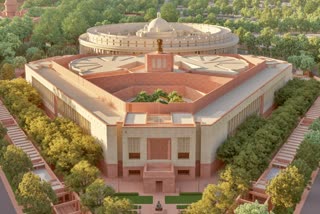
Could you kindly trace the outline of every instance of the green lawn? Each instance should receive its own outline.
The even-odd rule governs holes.
[[[176,205],[176,208],[179,209],[185,209],[190,205]]]
[[[178,196],[165,196],[165,203],[168,204],[188,204],[193,203],[199,201],[202,197],[202,193],[180,193],[180,195]]]
[[[117,193],[114,195],[121,199],[124,198],[126,198],[130,200],[133,204],[153,204],[153,196],[139,196],[138,194],[134,193],[127,193],[129,194],[123,193]]]

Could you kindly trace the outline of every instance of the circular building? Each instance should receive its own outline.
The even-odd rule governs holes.
[[[93,53],[100,54],[111,54],[115,55],[130,54],[143,54],[155,51],[157,50],[157,39],[163,39],[163,50],[168,53],[181,54],[211,54],[236,53],[239,39],[236,35],[232,33],[230,29],[220,26],[204,24],[184,23],[168,23],[166,20],[162,19],[160,13],[158,13],[157,18],[148,23],[133,23],[115,24],[93,27],[88,29],[86,33],[80,36],[79,41],[81,54],[89,54]]]

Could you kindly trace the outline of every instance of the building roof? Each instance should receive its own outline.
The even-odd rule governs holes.
[[[249,66],[248,62],[242,59],[228,56],[210,55],[197,55],[185,56],[175,55],[174,60],[175,65],[174,70],[176,72],[188,71],[192,71],[193,73],[202,72],[213,74],[236,75],[241,72],[246,70]],[[143,55],[137,56],[132,56],[129,55],[125,56],[94,56],[77,59],[69,63],[69,67],[73,70],[79,73],[84,76],[88,74],[95,74],[103,72],[120,72],[124,70],[128,71],[141,72],[145,72],[145,58]]]
[[[116,124],[123,121],[125,125],[163,124],[168,125],[194,125],[195,121],[204,124],[211,124],[216,122],[232,109],[240,104],[250,96],[290,66],[290,64],[275,60],[260,57],[237,55],[220,56],[216,55],[185,56],[175,55],[175,71],[179,70],[180,72],[162,72],[149,73],[145,71],[144,56],[96,56],[77,59],[77,56],[69,56],[46,61],[41,61],[27,65],[30,67],[67,96],[97,117],[108,124]],[[149,93],[158,88],[166,89],[167,93],[175,90],[185,98],[189,98],[189,102],[164,104],[156,103],[130,103],[130,98],[136,96],[142,89]],[[83,69],[84,78],[72,72],[69,74],[65,66],[69,64],[72,69]],[[116,73],[120,69],[126,69],[128,73]],[[185,67],[180,65],[184,63]]]
[[[153,19],[148,25],[147,30],[148,28],[148,32],[169,32],[173,30],[172,28],[167,21],[162,18],[161,19],[161,15],[158,11],[157,16],[157,18]]]

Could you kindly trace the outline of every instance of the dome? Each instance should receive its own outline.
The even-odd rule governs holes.
[[[161,18],[161,15],[158,11],[157,16],[157,18],[152,20],[149,24],[148,27],[147,31],[150,32],[169,32],[173,30],[172,28],[167,21]]]

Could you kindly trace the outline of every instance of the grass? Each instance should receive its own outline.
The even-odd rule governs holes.
[[[180,193],[180,195],[178,196],[165,196],[165,203],[168,204],[188,204],[193,203],[199,201],[202,197],[202,193]]]
[[[137,192],[119,192],[114,194],[116,195],[114,196],[139,196],[139,193]]]
[[[153,204],[153,196],[139,196],[139,194],[137,193],[117,193],[114,195],[121,199],[125,198],[130,200],[133,204]]]
[[[176,208],[179,209],[185,209],[190,205],[176,205]]]

